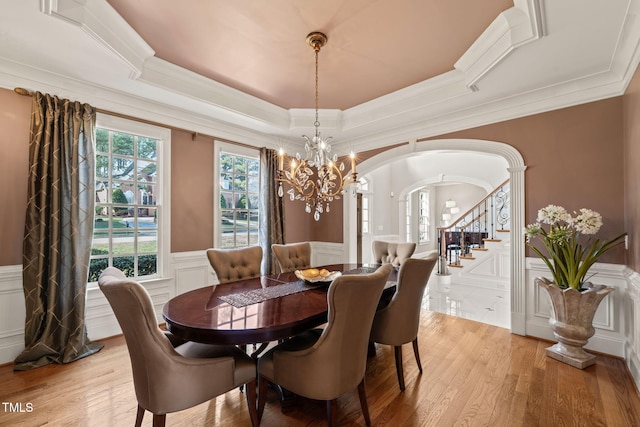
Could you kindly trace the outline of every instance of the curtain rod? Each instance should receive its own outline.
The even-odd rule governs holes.
[[[212,135],[204,134],[190,130],[164,124],[157,122],[110,111],[96,108],[96,112],[126,119],[132,120],[151,125],[167,128],[173,130],[191,133],[192,141],[195,141],[196,137],[200,136],[212,138],[212,139],[252,149],[258,149],[260,148],[251,145],[218,137]],[[24,88],[16,87],[13,92],[23,96],[33,96],[34,92]]]

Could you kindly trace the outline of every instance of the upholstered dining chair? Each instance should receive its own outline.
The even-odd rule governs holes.
[[[265,406],[268,383],[277,384],[289,391],[308,398],[327,401],[327,410],[328,422],[330,426],[336,425],[337,415],[337,398],[351,390],[358,389],[362,412],[367,425],[371,425],[366,400],[364,375],[366,367],[368,342],[373,316],[392,267],[388,264],[367,275],[344,275],[335,279],[327,290],[328,314],[328,322],[324,330],[315,329],[289,339],[267,351],[258,361],[259,384],[258,403],[258,419],[261,419]]]
[[[280,244],[272,244],[272,250],[281,272],[287,272],[302,269],[306,269],[311,267],[311,244],[308,242],[300,242],[302,243]]]
[[[372,241],[372,250],[374,257],[374,263],[381,264],[391,263],[395,267],[400,266],[404,261],[412,256],[416,247],[416,243],[412,242],[398,242]]]
[[[437,252],[424,259],[411,258],[404,261],[399,270],[396,290],[388,306],[378,311],[375,316],[371,332],[371,341],[378,343],[394,346],[396,368],[399,385],[402,392],[405,388],[402,357],[402,344],[413,342],[414,355],[421,374],[422,368],[419,355],[417,334],[418,334],[421,303],[427,283],[438,258]]]
[[[261,276],[261,264],[263,253],[261,246],[252,246],[247,248],[235,249],[225,249],[211,248],[206,251],[208,259],[215,272],[220,284],[245,279],[255,278]]]
[[[166,414],[183,410],[207,401],[242,385],[247,384],[247,402],[252,426],[258,426],[256,407],[256,365],[252,358],[235,346],[218,346],[185,341],[159,328],[149,294],[139,283],[127,278],[117,268],[109,267],[99,277],[98,284],[112,308],[123,332],[131,360],[133,379],[138,405],[135,427],[141,426],[145,411],[153,412],[153,427],[165,426]]]

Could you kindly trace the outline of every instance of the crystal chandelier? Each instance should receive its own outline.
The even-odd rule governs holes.
[[[330,211],[329,203],[335,199],[339,199],[344,192],[345,186],[357,182],[355,155],[352,151],[350,155],[351,163],[350,174],[343,175],[345,168],[344,162],[337,163],[337,155],[330,156],[331,150],[331,137],[323,138],[319,132],[318,107],[318,55],[321,49],[327,42],[327,36],[320,32],[312,32],[306,37],[306,42],[315,51],[315,135],[311,138],[304,134],[306,155],[304,159],[299,153],[291,160],[290,169],[284,171],[284,151],[280,148],[279,155],[279,166],[277,181],[279,181],[278,195],[282,197],[284,193],[282,183],[288,183],[291,187],[287,192],[291,200],[300,200],[306,203],[305,209],[308,214],[313,211],[314,220],[319,221],[321,213]]]

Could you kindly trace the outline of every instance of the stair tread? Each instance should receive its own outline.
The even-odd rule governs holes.
[[[500,230],[496,230],[496,232],[510,232],[510,230],[506,229],[502,229]]]
[[[484,238],[483,241],[488,242],[500,242],[503,240],[499,239],[492,239]]]
[[[474,248],[471,250],[476,251],[487,251],[490,249],[482,247],[480,248]]]
[[[461,268],[464,266],[457,264],[448,264],[449,267]]]

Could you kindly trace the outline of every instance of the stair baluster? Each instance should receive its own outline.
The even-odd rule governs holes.
[[[437,274],[442,275],[450,275],[448,267],[461,267],[460,258],[473,258],[471,251],[475,249],[484,250],[485,240],[496,240],[497,225],[501,226],[499,231],[506,231],[505,226],[509,224],[509,179],[499,186],[474,206],[454,220],[447,227],[438,227],[438,244],[439,260]]]

